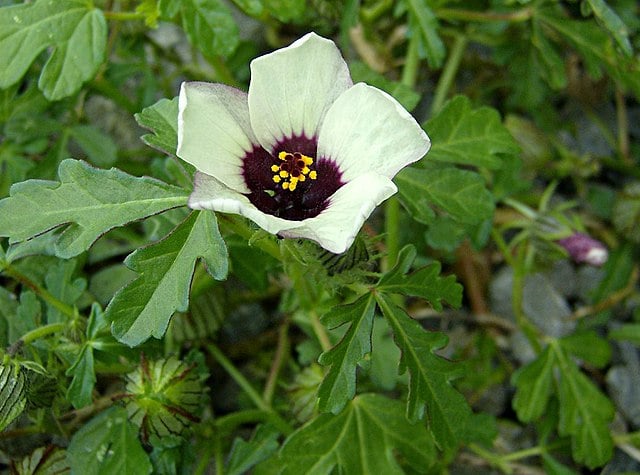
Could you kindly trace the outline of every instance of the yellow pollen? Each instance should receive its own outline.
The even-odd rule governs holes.
[[[284,190],[294,191],[297,187],[298,182],[305,182],[308,176],[312,180],[317,179],[317,172],[309,168],[314,162],[313,158],[298,152],[292,153],[285,151],[280,151],[277,158],[285,163],[271,165],[270,170],[275,173],[272,177],[274,183],[280,183]]]

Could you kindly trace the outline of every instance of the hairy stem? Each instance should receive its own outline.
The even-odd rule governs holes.
[[[2,272],[32,290],[43,300],[66,316],[72,319],[76,317],[76,310],[71,306],[62,301],[56,297],[47,290],[22,273],[8,262]]]

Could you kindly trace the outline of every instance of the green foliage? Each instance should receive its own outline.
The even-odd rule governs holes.
[[[622,432],[636,425],[635,349],[640,345],[637,277],[640,215],[637,118],[640,113],[640,21],[634,0],[527,1],[379,0],[143,0],[127,2],[80,0],[0,0],[0,420],[2,460],[16,473],[371,473],[434,473],[484,465],[503,472],[581,473],[587,471],[618,472],[640,441],[640,434]],[[393,177],[399,193],[370,216],[349,250],[335,255],[310,241],[273,236],[240,216],[187,209],[195,168],[176,156],[180,82],[209,81],[248,91],[251,59],[291,43],[310,30],[336,41],[355,82],[365,82],[390,94],[421,123],[432,144],[427,155]],[[601,269],[585,268],[564,240],[577,232],[601,241],[609,256]],[[316,107],[323,100],[305,94],[273,107]],[[202,136],[206,159],[218,160],[220,143]],[[299,70],[273,71],[273,82],[296,80]]]
[[[558,434],[570,436],[572,440],[572,451],[574,459],[592,468],[602,465],[612,457],[613,443],[606,426],[613,420],[614,409],[610,400],[600,392],[593,382],[583,374],[569,355],[582,355],[593,350],[579,347],[574,336],[551,343],[535,360],[518,370],[514,375],[513,382],[517,389],[514,401],[514,408],[522,421],[527,422],[539,419],[544,415],[552,395],[556,396],[560,406],[558,425]],[[580,338],[582,343],[598,341],[595,335]],[[595,350],[596,355],[602,351]]]
[[[146,134],[142,136],[142,140],[148,145],[168,154],[173,155],[177,148],[177,128],[178,100],[175,98],[171,100],[167,99],[162,99],[155,104],[144,109],[139,113],[134,115],[139,125],[152,131],[152,134]]]
[[[152,467],[148,456],[139,442],[137,429],[127,418],[127,413],[123,408],[113,407],[101,413],[92,419],[73,435],[67,451],[68,457],[72,471],[98,475],[114,473],[133,473],[146,474],[152,472]]]
[[[494,207],[493,197],[490,191],[486,189],[484,181],[477,173],[455,168],[447,168],[427,170],[415,168],[406,168],[396,178],[403,202],[414,219],[426,224],[432,223],[436,217],[435,208],[447,213],[456,221],[462,223],[475,224],[489,218],[493,215]]]
[[[628,239],[636,243],[640,242],[640,209],[640,182],[631,182],[618,194],[614,207],[613,216],[613,221],[616,228]]]
[[[410,420],[415,421],[423,417],[426,404],[426,417],[429,423],[429,427],[439,448],[450,453],[455,450],[463,437],[470,414],[470,408],[462,395],[451,386],[451,381],[461,376],[460,367],[434,354],[436,350],[442,349],[447,343],[448,339],[444,334],[426,332],[388,297],[382,294],[377,296],[377,301],[393,332],[396,343],[402,351],[401,370],[407,370],[410,376],[407,415]]]
[[[183,27],[191,43],[200,49],[205,56],[214,57],[219,55],[226,56],[231,54],[237,46],[239,39],[238,28],[227,6],[221,0],[184,0],[180,2],[180,11]]]
[[[421,51],[431,67],[436,68],[441,67],[446,53],[444,43],[437,33],[438,29],[438,22],[437,18],[427,2],[422,2],[418,0],[405,0],[407,8],[410,14],[412,29],[412,34],[417,35],[420,39],[420,43]]]
[[[435,447],[429,434],[422,424],[408,425],[404,417],[402,404],[375,394],[358,395],[339,415],[325,414],[321,415],[291,435],[285,442],[277,458],[269,462],[276,472],[286,474],[330,474],[334,468],[339,467],[347,473],[382,473],[389,474],[404,473],[396,458],[396,453],[402,456],[402,460],[414,470],[424,471],[435,462]]]
[[[103,310],[95,303],[91,309],[91,313],[88,319],[86,331],[86,338],[73,363],[66,371],[66,376],[72,376],[71,382],[67,390],[67,396],[69,400],[74,407],[79,408],[89,405],[92,401],[92,393],[97,380],[95,368],[94,349],[109,348],[109,343],[113,341],[113,337],[109,334],[105,334],[108,327],[108,323],[104,318]]]
[[[636,323],[632,324],[626,324],[614,329],[609,333],[609,337],[613,339],[631,341],[636,345],[640,345],[640,324]]]
[[[436,310],[442,310],[442,301],[446,301],[450,305],[457,307],[461,304],[462,288],[456,281],[454,276],[440,277],[440,265],[436,263],[421,268],[413,272],[409,273],[417,254],[416,249],[409,245],[402,249],[399,254],[396,266],[383,276],[375,287],[379,292],[394,294],[402,294],[407,296],[418,297],[428,301]]]
[[[60,226],[66,226],[55,242],[56,255],[63,258],[73,257],[88,249],[95,240],[110,229],[185,204],[186,200],[185,190],[148,178],[135,178],[116,169],[106,170],[95,169],[83,162],[69,159],[62,162],[58,171],[60,182],[31,180],[12,186],[10,197],[0,201],[0,215],[5,226],[0,232],[0,236],[10,237],[10,242],[22,241]]]
[[[230,457],[225,472],[229,475],[242,475],[257,464],[270,457],[275,454],[279,447],[277,440],[279,435],[278,431],[268,426],[258,426],[253,437],[248,442],[240,438],[235,439],[230,452]]]
[[[397,101],[410,111],[414,109],[420,100],[420,95],[413,90],[412,88],[401,82],[388,80],[384,75],[377,73],[362,62],[354,62],[349,65],[350,71],[354,82],[364,82],[373,86],[381,89],[393,96]]]
[[[354,397],[356,388],[356,367],[359,361],[371,352],[371,335],[373,328],[373,320],[375,309],[375,301],[372,294],[362,296],[355,302],[346,306],[338,307],[323,316],[322,323],[329,328],[335,328],[346,323],[351,323],[342,340],[329,351],[322,354],[318,360],[321,365],[331,365],[331,369],[323,380],[318,392],[318,405],[320,410],[337,413]]]
[[[45,64],[40,75],[38,86],[49,100],[58,100],[77,93],[84,82],[92,78],[104,59],[107,37],[107,25],[102,11],[91,7],[85,0],[60,0],[53,2],[46,0],[38,0],[34,3],[5,7],[0,10],[0,62],[3,66],[0,72],[0,88],[4,89],[18,82],[25,74],[31,64],[41,52],[48,48],[52,48],[51,56]]]
[[[196,260],[202,257],[210,275],[219,280],[226,277],[228,267],[226,246],[220,236],[215,218],[210,212],[194,212],[166,238],[156,243],[136,251],[125,259],[126,266],[141,275],[117,293],[107,307],[105,319],[111,321],[114,335],[118,340],[130,346],[137,346],[152,336],[159,338],[163,336],[173,313],[177,311],[186,311],[188,307],[190,282]]]
[[[519,147],[509,132],[501,122],[498,112],[494,109],[487,107],[472,109],[470,100],[463,96],[456,96],[448,102],[437,115],[425,123],[424,127],[428,132],[432,142],[432,147],[428,155],[428,161],[435,161],[495,169],[501,168],[502,164],[500,154],[514,154],[519,151]]]

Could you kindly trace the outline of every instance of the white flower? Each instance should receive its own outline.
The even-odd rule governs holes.
[[[341,253],[349,248],[362,225],[377,205],[395,193],[397,189],[391,180],[400,169],[424,156],[430,146],[429,138],[407,111],[388,94],[362,83],[353,85],[347,66],[335,44],[311,32],[287,47],[251,61],[251,80],[248,94],[225,85],[197,82],[182,83],[179,99],[178,135],[177,155],[197,168],[194,190],[189,199],[189,207],[243,215],[267,231],[284,237],[309,238],[333,253]]]

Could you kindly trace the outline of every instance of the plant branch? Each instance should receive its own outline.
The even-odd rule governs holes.
[[[522,22],[530,20],[534,16],[535,10],[533,7],[527,7],[522,9],[510,12],[502,12],[480,11],[444,8],[435,10],[436,16],[441,19],[474,22],[497,22],[501,21],[514,22]]]
[[[433,117],[442,107],[449,93],[462,60],[468,41],[465,35],[460,34],[456,36],[455,40],[435,90],[434,97],[431,108],[431,117]]]
[[[289,323],[286,319],[279,328],[277,345],[271,368],[265,386],[262,399],[268,404],[271,404],[274,396],[279,374],[282,367],[289,353],[289,339],[288,337]]]
[[[47,290],[32,280],[10,264],[8,262],[3,270],[5,274],[27,287],[31,289],[43,300],[66,316],[72,319],[77,316],[76,310],[71,306],[62,301],[56,297]]]

